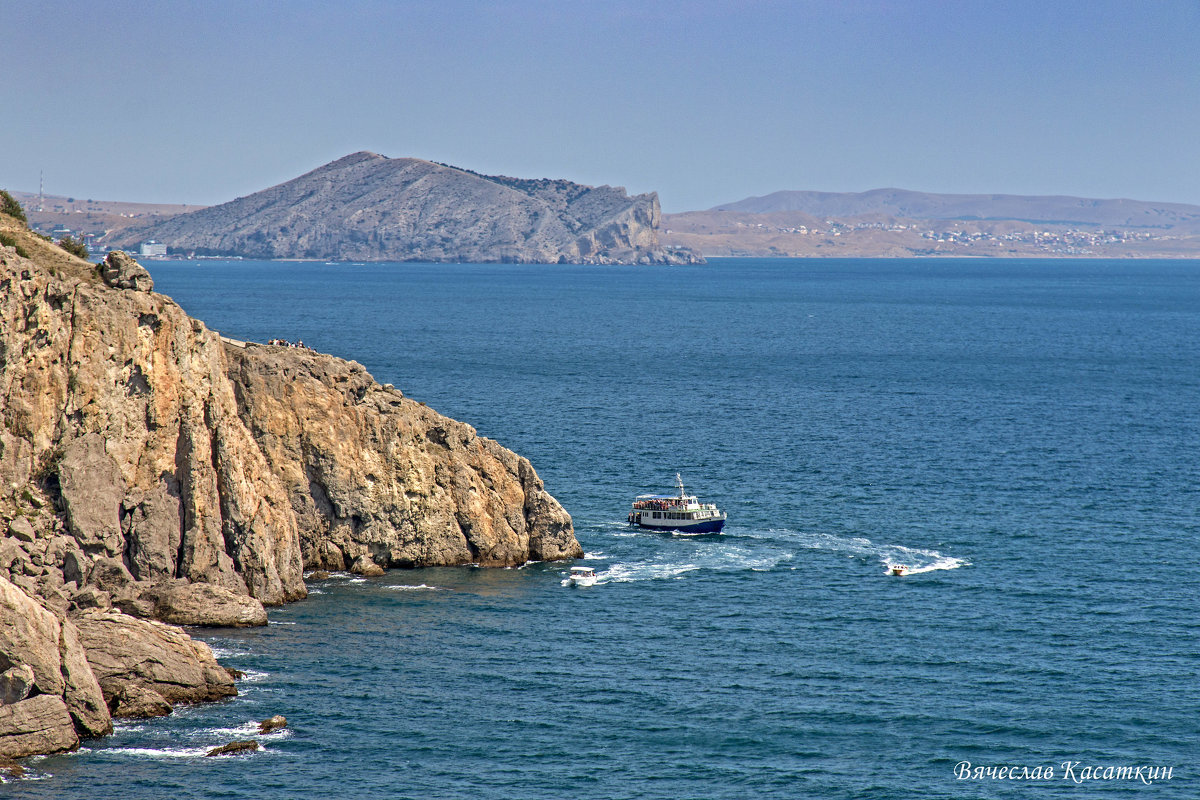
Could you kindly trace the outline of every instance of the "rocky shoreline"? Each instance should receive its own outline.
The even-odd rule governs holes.
[[[529,461],[373,379],[361,365],[303,349],[225,341],[153,289],[151,275],[125,254],[114,253],[98,268],[29,233],[20,222],[0,215],[0,228],[21,247],[0,247],[0,537],[0,758],[69,751],[83,739],[111,733],[112,718],[168,715],[173,704],[212,701],[236,695],[233,674],[177,625],[265,626],[267,607],[304,598],[304,569],[347,570],[370,575],[391,567],[469,564],[502,566],[582,556],[568,513],[546,491]]]

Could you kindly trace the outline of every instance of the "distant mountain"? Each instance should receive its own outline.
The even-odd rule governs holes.
[[[838,218],[877,215],[909,219],[966,220],[1006,220],[1059,225],[1080,225],[1127,228],[1170,229],[1190,233],[1200,233],[1200,206],[1121,199],[1104,200],[1061,196],[979,195],[932,194],[889,188],[857,193],[838,193],[803,191],[783,191],[717,206],[709,210],[751,213],[799,212],[816,217]]]
[[[359,151],[292,180],[224,204],[113,232],[105,243],[112,247],[129,247],[150,239],[166,244],[173,252],[265,258],[296,258],[363,261],[367,260],[550,263],[689,263],[703,260],[689,250],[665,250],[658,242],[660,207],[656,193],[628,196],[622,187],[589,187],[564,180],[515,178],[487,175],[415,158],[391,158]]]

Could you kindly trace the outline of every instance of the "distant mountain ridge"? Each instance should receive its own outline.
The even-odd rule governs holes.
[[[298,258],[361,261],[365,260],[550,263],[691,263],[703,260],[688,250],[668,251],[658,243],[661,210],[656,193],[628,196],[623,187],[593,187],[556,179],[526,179],[487,175],[416,158],[391,158],[365,151],[351,154],[284,183],[220,205],[113,232],[105,243],[113,247],[130,247],[149,238],[168,245],[172,252],[269,258]]]
[[[1128,228],[1182,229],[1190,233],[1200,233],[1200,206],[1124,199],[1093,199],[1065,196],[1031,196],[998,194],[974,195],[925,193],[891,188],[855,193],[840,193],[805,191],[782,191],[717,206],[709,210],[748,213],[800,212],[816,217],[855,217],[878,215],[909,219],[968,220],[1005,220],[1062,225],[1110,226]]]
[[[716,206],[709,210],[664,215],[661,239],[666,246],[687,247],[708,256],[901,258],[935,256],[1013,258],[1045,257],[1118,258],[1200,258],[1200,206],[1176,203],[1052,196],[933,194],[890,188],[857,193],[783,191]]]

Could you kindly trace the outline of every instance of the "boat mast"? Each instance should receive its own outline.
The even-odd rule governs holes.
[[[680,473],[677,473],[677,486],[679,490],[679,497],[682,498],[684,497],[684,485]]]

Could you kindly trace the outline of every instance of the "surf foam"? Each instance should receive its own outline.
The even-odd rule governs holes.
[[[795,533],[791,537],[804,548],[845,554],[851,557],[876,560],[886,568],[891,564],[902,563],[909,567],[908,575],[954,569],[971,564],[967,559],[944,555],[936,550],[910,547],[898,544],[878,544],[865,537],[843,537],[822,533]]]

